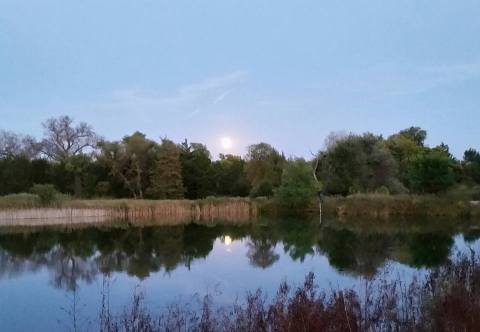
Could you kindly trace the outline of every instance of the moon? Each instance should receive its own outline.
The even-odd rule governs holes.
[[[224,137],[222,137],[220,141],[222,148],[226,150],[230,150],[232,148],[233,144],[233,142],[231,138],[226,136]]]

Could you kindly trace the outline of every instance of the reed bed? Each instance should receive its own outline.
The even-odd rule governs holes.
[[[217,199],[194,200],[72,200],[64,203],[60,206],[55,208],[49,207],[41,208],[34,205],[17,208],[6,208],[0,209],[0,225],[6,226],[21,225],[30,225],[35,226],[86,223],[102,223],[112,220],[118,220],[133,223],[149,221],[155,224],[164,225],[170,225],[187,224],[192,222],[209,224],[224,223],[246,223],[256,218],[258,214],[256,204],[249,199],[237,198],[215,198]]]

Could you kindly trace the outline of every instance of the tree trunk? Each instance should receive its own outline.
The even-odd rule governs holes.
[[[76,198],[80,198],[82,195],[82,181],[81,176],[79,173],[75,173],[74,184],[74,195]]]

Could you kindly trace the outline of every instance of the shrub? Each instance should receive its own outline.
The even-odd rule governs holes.
[[[253,187],[250,194],[250,197],[270,197],[272,196],[274,187],[270,181],[266,180],[262,180],[259,184]]]
[[[110,191],[110,183],[107,181],[100,181],[96,186],[95,192],[98,197],[106,197]]]
[[[436,153],[432,153],[418,157],[414,162],[410,173],[410,182],[414,190],[420,193],[437,193],[448,190],[455,182],[455,175],[453,169],[453,163],[452,159],[444,155]]]
[[[375,191],[376,194],[386,195],[390,195],[390,191],[386,186],[382,186],[378,188]]]
[[[38,206],[40,201],[38,195],[27,193],[20,193],[18,194],[12,194],[0,197],[0,208],[30,208]]]
[[[313,169],[309,163],[302,159],[298,159],[294,160],[289,160],[283,172],[280,186],[274,191],[275,199],[283,208],[299,210],[307,207],[318,191],[318,187],[312,175]]]
[[[57,198],[58,192],[52,184],[36,184],[31,188],[30,192],[38,196],[41,204],[44,205],[50,205],[56,202]]]
[[[476,187],[472,188],[472,200],[476,201],[480,201],[480,186],[474,186]]]

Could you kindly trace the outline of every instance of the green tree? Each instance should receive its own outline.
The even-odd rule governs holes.
[[[355,135],[351,134],[338,140],[325,151],[320,153],[319,167],[317,171],[317,176],[321,180],[324,187],[324,191],[329,194],[338,194],[345,195],[356,192],[370,192],[382,187],[387,187],[389,191],[395,193],[404,192],[405,188],[401,184],[396,177],[397,165],[389,150],[386,147],[381,137],[368,133],[363,135]]]
[[[32,184],[35,183],[39,184],[52,183],[52,172],[51,170],[52,166],[47,159],[34,159],[30,161],[31,165],[31,173],[30,171],[31,180]]]
[[[25,192],[29,190],[33,183],[31,178],[32,170],[32,165],[29,159],[23,155],[11,156],[0,159],[0,195],[4,195],[12,193],[16,193]]]
[[[470,178],[477,183],[480,184],[480,154],[477,150],[473,149],[468,149],[470,150],[465,151],[463,159],[463,165],[464,171],[469,178]]]
[[[185,189],[185,198],[192,199],[202,198],[214,194],[214,180],[212,163],[210,153],[205,145],[198,143],[190,143],[186,140],[179,145],[180,151],[180,159],[182,172],[182,176]]]
[[[224,196],[246,196],[249,194],[251,187],[245,173],[245,161],[239,156],[235,156],[230,154],[226,155],[220,154],[220,159],[213,163],[214,174],[215,180],[216,194]]]
[[[250,194],[252,196],[273,196],[273,190],[280,185],[283,167],[285,163],[285,157],[269,144],[265,143],[260,143],[258,144],[250,145],[248,148],[248,152],[246,158],[246,175],[252,186]]]
[[[282,174],[281,185],[274,191],[275,195],[274,196],[276,200],[282,207],[292,209],[301,209],[306,207],[316,195],[319,189],[313,175],[313,169],[310,163],[307,162],[303,159],[294,159],[287,162]]]
[[[125,136],[122,141],[108,142],[105,141],[100,143],[101,153],[100,159],[107,165],[112,175],[120,179],[124,186],[134,198],[143,198],[146,191],[150,185],[150,179],[151,171],[155,162],[156,150],[158,145],[153,141],[146,138],[144,133],[136,132],[130,136]]]
[[[90,156],[85,154],[78,154],[68,158],[65,162],[66,171],[71,173],[73,178],[73,192],[76,197],[81,197],[84,193],[83,194],[84,188],[84,181],[85,175],[87,175],[86,171],[91,164],[92,160]]]
[[[163,199],[180,199],[184,197],[184,191],[182,174],[181,170],[180,151],[177,145],[173,142],[167,139],[162,139],[162,143],[158,149],[157,156],[151,179],[151,185],[149,193],[152,197]]]
[[[96,158],[95,159],[89,156],[85,155],[85,163],[82,168],[81,178],[82,188],[82,194],[84,197],[107,196],[116,196],[112,190],[117,189],[117,196],[122,194],[125,198],[128,194],[125,195],[124,190],[118,183],[116,180],[111,177],[109,168],[106,165]],[[98,192],[99,187],[98,186],[99,183],[104,183],[100,185],[100,189]]]
[[[416,142],[410,135],[394,134],[385,141],[385,145],[388,149],[397,162],[398,168],[398,178],[405,186],[409,187],[409,172],[412,167],[413,163],[420,154],[424,152],[425,149]]]
[[[442,154],[449,158],[454,159],[453,155],[450,153],[450,149],[448,145],[443,142],[439,145],[438,145],[431,149],[432,152],[436,152],[437,153]]]
[[[423,147],[425,141],[427,137],[427,131],[426,131],[419,127],[411,127],[400,131],[399,134],[400,135],[410,138],[417,146]]]
[[[455,182],[454,165],[454,161],[443,153],[440,153],[435,151],[431,151],[420,156],[414,161],[412,169],[410,173],[410,182],[414,191],[422,193],[437,193],[445,190],[452,186]]]

